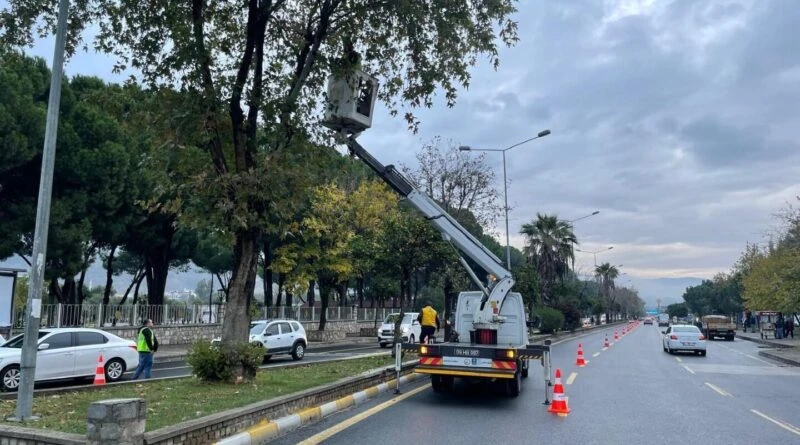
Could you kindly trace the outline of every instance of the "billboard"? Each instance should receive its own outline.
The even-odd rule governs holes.
[[[11,326],[13,317],[13,302],[15,278],[15,274],[6,272],[0,271],[0,327],[7,327]]]

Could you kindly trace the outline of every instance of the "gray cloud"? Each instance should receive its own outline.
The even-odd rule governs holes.
[[[461,92],[458,105],[450,110],[439,97],[433,109],[418,111],[423,123],[419,134],[411,135],[401,118],[390,118],[384,107],[377,110],[373,128],[360,139],[383,163],[415,165],[414,153],[435,136],[480,148],[503,148],[535,135],[541,129],[550,128],[553,135],[507,152],[512,243],[522,246],[518,228],[541,212],[554,213],[571,220],[599,209],[601,214],[574,224],[578,236],[587,251],[616,246],[597,258],[624,266],[636,283],[651,277],[708,277],[731,266],[747,241],[762,241],[775,211],[800,192],[800,128],[796,123],[800,117],[800,45],[796,44],[800,10],[794,0],[643,1],[629,0],[519,1],[520,44],[501,51],[501,64],[496,73],[486,62],[474,69],[470,89]],[[97,74],[111,80],[109,62],[100,55],[77,55],[68,66],[69,73]],[[500,180],[503,174],[500,154],[488,154]],[[36,52],[49,60],[53,46],[45,41]],[[591,269],[592,255],[578,254],[579,266]]]
[[[514,232],[538,212],[551,212],[570,220],[600,208],[601,214],[576,224],[576,232],[588,251],[614,245],[615,249],[603,254],[603,259],[624,266],[637,279],[660,276],[708,276],[731,267],[747,241],[763,241],[775,211],[800,192],[800,149],[797,145],[800,91],[800,47],[794,42],[800,11],[792,1],[664,2],[585,2],[521,2],[519,15],[521,42],[517,47],[502,51],[501,65],[497,73],[484,66],[475,70],[472,83],[453,110],[440,107],[420,113],[424,124],[418,136],[401,136],[396,122],[381,120],[363,137],[383,157],[410,158],[420,142],[438,134],[472,146],[503,148],[549,127],[554,134],[508,152],[509,195],[513,243],[520,246],[523,239]],[[578,255],[583,267],[591,267],[592,255]],[[389,136],[394,143],[391,149],[382,143]],[[495,166],[503,168],[498,154]]]

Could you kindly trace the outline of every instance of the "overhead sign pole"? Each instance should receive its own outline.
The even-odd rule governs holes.
[[[65,40],[69,4],[69,0],[59,0],[59,10],[50,86],[45,135],[35,229],[32,264],[30,276],[27,304],[25,310],[26,320],[20,370],[21,371],[16,410],[16,420],[22,421],[32,418],[33,393],[36,364],[39,328],[46,256],[53,180],[53,176],[63,72]]]

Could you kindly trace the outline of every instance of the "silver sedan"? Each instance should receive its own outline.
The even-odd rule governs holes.
[[[94,376],[98,365],[102,365],[106,381],[116,381],[121,379],[125,371],[138,367],[138,355],[135,342],[127,340],[101,330],[85,328],[55,328],[39,330],[37,361],[35,373],[35,381],[90,377]],[[17,390],[20,382],[20,369],[21,351],[24,335],[17,335],[0,346],[0,386],[7,391]],[[102,355],[103,361],[98,361]]]
[[[665,352],[672,353],[676,351],[688,351],[697,353],[702,356],[706,356],[706,338],[696,326],[688,325],[674,325],[668,327],[663,333],[662,347]]]

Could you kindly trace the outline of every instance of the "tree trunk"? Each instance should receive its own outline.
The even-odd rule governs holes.
[[[348,296],[347,291],[348,289],[347,282],[343,282],[338,284],[338,291],[340,300],[339,305],[341,307],[347,307],[348,305]]]
[[[362,277],[357,277],[357,284],[356,288],[358,299],[358,306],[361,308],[365,307],[364,306],[364,284],[365,280],[362,275]]]
[[[156,248],[147,253],[145,260],[147,288],[148,290],[148,305],[164,305],[164,295],[169,268],[168,245]]]
[[[225,344],[232,345],[247,341],[250,321],[249,310],[254,291],[257,268],[258,246],[259,233],[255,230],[251,230],[236,233],[236,241],[234,248],[232,276],[229,285],[229,296],[222,328],[222,340]]]
[[[135,287],[134,292],[133,304],[135,305],[138,303],[139,291],[141,283],[144,281],[146,275],[147,274],[143,273],[142,274],[137,282]]]
[[[310,280],[309,283],[309,287],[307,293],[307,298],[308,306],[310,307],[314,307],[315,303],[315,293],[316,281],[314,280]]]
[[[276,302],[275,306],[278,307],[282,305],[282,297],[284,289],[283,288],[285,282],[286,274],[284,273],[280,273],[278,279],[278,293],[276,297]]]
[[[118,246],[112,246],[107,259],[106,267],[107,271],[106,276],[106,282],[103,296],[102,305],[101,315],[100,326],[104,326],[105,313],[110,301],[110,294],[113,282],[113,263],[115,252]]]
[[[272,245],[269,237],[265,237],[263,244],[264,272],[263,282],[264,290],[265,306],[269,307],[273,307],[273,272],[271,267],[272,259],[271,255],[272,251]]]
[[[286,294],[286,306],[288,307],[292,307],[293,305],[293,300],[292,298],[293,296],[291,292],[287,291]]]
[[[327,310],[329,303],[329,298],[334,286],[333,280],[324,277],[320,277],[319,280],[320,293],[321,307],[319,327],[319,331],[324,331],[327,321]]]
[[[85,296],[83,291],[84,287],[85,277],[88,269],[88,265],[86,263],[80,274],[78,285],[78,290],[77,294],[78,298],[78,304],[82,304]]]

